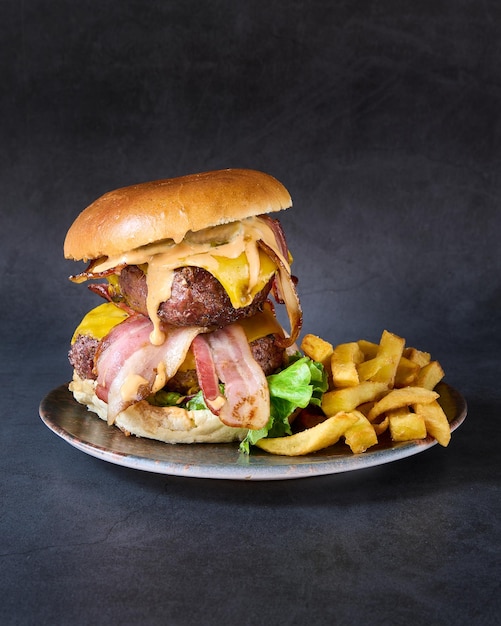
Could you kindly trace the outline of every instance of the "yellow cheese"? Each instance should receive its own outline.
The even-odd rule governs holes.
[[[96,307],[87,313],[74,332],[71,342],[73,344],[79,335],[85,335],[100,340],[108,334],[113,327],[125,320],[129,316],[126,312],[118,307],[114,303],[107,302]]]
[[[249,344],[256,340],[271,334],[276,334],[283,335],[283,330],[270,308],[265,306],[264,310],[250,317],[244,318],[238,322],[243,328]]]
[[[276,267],[266,254],[259,250],[259,272],[257,280],[254,284],[249,285],[249,266],[245,252],[241,254],[236,258],[232,258],[216,256],[211,257],[217,261],[217,267],[209,268],[209,264],[205,263],[203,258],[199,260],[198,266],[211,272],[214,276],[222,285],[227,293],[234,308],[239,308],[248,304],[254,297],[258,293],[262,290],[276,271]]]

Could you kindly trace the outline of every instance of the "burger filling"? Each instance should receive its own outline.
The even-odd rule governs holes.
[[[91,285],[92,289],[110,301],[90,312],[75,332],[69,357],[78,377],[95,380],[95,393],[108,407],[108,423],[113,424],[117,415],[132,405],[147,399],[154,403],[159,401],[159,394],[202,395],[204,404],[228,426],[264,430],[272,413],[270,402],[271,393],[267,377],[285,365],[285,348],[294,344],[301,328],[301,312],[293,278],[290,272],[290,258],[280,224],[266,215],[189,234],[178,244],[170,240],[147,245],[114,258],[103,258],[93,261],[84,273],[72,278],[77,282],[106,277],[107,283]],[[292,331],[287,337],[276,320],[271,303],[266,299],[271,291],[278,302],[285,303]],[[175,402],[185,402],[184,396]]]

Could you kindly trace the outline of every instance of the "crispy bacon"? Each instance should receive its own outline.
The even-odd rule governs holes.
[[[101,272],[94,273],[93,268],[103,262],[103,258],[99,258],[91,261],[87,268],[79,274],[75,275],[71,275],[69,278],[72,282],[77,283],[82,283],[88,280],[104,278],[113,274],[119,274],[120,272],[126,266],[125,262],[117,266]]]
[[[167,339],[159,346],[151,344],[149,338],[154,326],[147,317],[137,314],[114,327],[108,336],[104,339],[96,356],[97,383],[96,394],[108,404],[108,423],[113,424],[117,415],[128,407],[144,399],[154,391],[162,387],[177,371],[184,360],[194,338],[206,329],[202,327],[175,327],[163,325],[162,329]]]
[[[109,283],[93,283],[88,286],[90,291],[99,296],[110,302],[113,302],[112,296],[110,292],[110,287]]]
[[[226,401],[221,407],[218,414],[221,421],[228,426],[241,428],[258,429],[264,427],[268,421],[270,414],[270,400],[268,386],[264,372],[254,359],[243,329],[237,322],[201,337],[209,343],[216,373],[218,377],[225,385],[225,394]]]
[[[224,397],[221,393],[219,387],[219,382],[211,350],[209,344],[203,335],[198,335],[194,340],[192,344],[192,348],[195,360],[197,376],[204,398],[206,405],[215,415],[219,415],[221,408],[225,401]]]
[[[275,278],[281,299],[283,298],[286,308],[291,328],[290,336],[286,338],[277,338],[277,344],[282,347],[287,348],[294,344],[298,337],[302,326],[302,311],[295,285],[295,281],[290,272],[278,254],[262,240],[258,240],[258,244],[270,258],[274,261],[278,268]]]
[[[264,214],[259,217],[266,223],[267,223],[273,232],[276,241],[279,247],[281,253],[286,259],[289,253],[285,235],[281,223],[277,220],[266,214]]]
[[[125,361],[135,352],[148,343],[152,325],[150,319],[141,315],[135,315],[127,318],[122,322],[114,327],[100,343],[95,356],[95,371],[97,379],[96,395],[107,403],[110,386]]]

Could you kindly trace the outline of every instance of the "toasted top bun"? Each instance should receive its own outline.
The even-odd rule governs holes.
[[[196,231],[258,215],[289,208],[292,203],[290,195],[284,186],[272,176],[258,171],[243,169],[227,169],[138,184],[106,193],[85,209],[76,219],[68,231],[64,245],[64,254],[66,258],[85,261],[105,256],[114,256],[160,240],[171,239],[179,243],[189,231]]]

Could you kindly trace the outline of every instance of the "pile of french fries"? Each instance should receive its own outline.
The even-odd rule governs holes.
[[[311,334],[304,335],[301,345],[302,352],[312,359],[322,363],[328,372],[329,388],[324,394],[321,408],[326,418],[318,424],[289,436],[259,440],[256,445],[273,454],[292,456],[304,455],[329,447],[343,438],[353,453],[358,454],[377,444],[381,435],[388,430],[392,441],[399,442],[423,439],[430,435],[442,446],[447,446],[451,436],[449,421],[438,401],[439,395],[435,390],[436,385],[444,378],[444,372],[438,361],[432,360],[430,354],[405,345],[405,339],[385,330],[378,344],[363,340],[334,346],[323,339]]]

